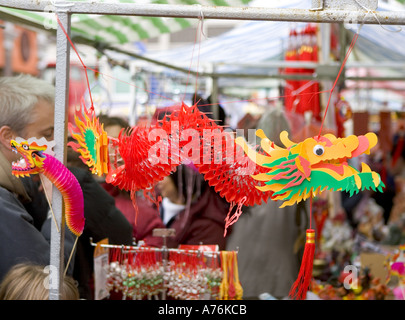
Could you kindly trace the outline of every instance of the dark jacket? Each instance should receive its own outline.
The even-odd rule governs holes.
[[[197,245],[202,243],[206,245],[215,244],[219,245],[219,250],[225,250],[226,242],[226,238],[224,237],[225,219],[229,209],[229,204],[223,199],[211,188],[206,188],[202,195],[198,199],[198,200],[191,204],[189,212],[184,210],[178,214],[171,224],[166,227],[176,229],[176,236],[167,238],[167,246],[174,248],[181,244]]]
[[[158,228],[165,228],[155,204],[141,195],[137,193],[135,203],[133,203],[130,197],[130,193],[124,190],[122,190],[108,183],[101,183],[102,187],[114,198],[116,207],[120,210],[132,226],[133,237],[137,241],[143,240],[148,246],[161,247],[163,242],[161,238],[153,236],[153,229]],[[137,209],[134,209],[136,205]]]
[[[29,183],[24,186],[22,180],[11,175],[11,165],[0,152],[0,282],[10,268],[19,263],[30,263],[44,265],[49,265],[50,261],[50,236],[51,219],[46,220],[46,208],[42,207],[42,213],[40,207],[31,206],[30,203],[40,195],[34,183]],[[69,232],[65,232],[64,248],[65,264],[66,265],[74,243],[74,238],[73,234]],[[41,216],[42,223],[35,224],[35,216]],[[67,274],[71,275],[73,267],[70,263]],[[35,213],[28,211],[35,207],[37,211]]]
[[[132,227],[123,214],[119,211],[115,205],[114,198],[108,194],[94,178],[90,171],[81,168],[73,167],[68,168],[75,176],[79,182],[83,191],[85,224],[83,233],[79,238],[77,245],[73,276],[79,283],[79,290],[81,298],[88,299],[93,299],[93,289],[92,289],[94,265],[94,248],[90,243],[90,237],[95,243],[107,237],[110,244],[123,245],[132,245]]]

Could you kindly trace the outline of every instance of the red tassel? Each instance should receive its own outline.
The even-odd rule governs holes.
[[[313,263],[315,251],[315,231],[312,229],[307,229],[306,234],[306,241],[302,260],[300,269],[297,280],[294,283],[289,293],[289,297],[293,299],[300,300],[305,300],[306,296],[312,277]]]

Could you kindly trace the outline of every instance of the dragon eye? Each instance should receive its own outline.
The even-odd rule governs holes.
[[[319,156],[323,155],[324,151],[324,147],[321,145],[316,145],[313,149],[314,154]]]
[[[22,145],[23,149],[28,150],[29,149],[28,145],[24,144]]]

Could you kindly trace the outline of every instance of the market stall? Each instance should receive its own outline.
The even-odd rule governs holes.
[[[66,153],[67,123],[66,118],[67,110],[70,48],[73,44],[70,37],[72,30],[72,14],[95,14],[109,16],[132,16],[167,17],[201,19],[203,11],[204,19],[264,20],[268,21],[317,22],[325,23],[346,22],[353,14],[354,9],[358,20],[365,24],[383,24],[400,25],[405,23],[405,16],[402,12],[388,11],[384,12],[372,11],[377,7],[376,3],[370,3],[366,6],[345,3],[337,4],[332,1],[313,1],[311,8],[291,10],[290,9],[221,7],[176,5],[137,5],[125,3],[116,4],[102,3],[83,3],[77,2],[73,3],[63,2],[53,3],[57,17],[57,53],[56,76],[55,129],[55,155],[58,160],[65,163]],[[53,225],[51,244],[51,264],[56,267],[59,272],[58,286],[51,288],[50,299],[58,300],[63,268],[63,231],[59,232]],[[33,3],[27,3],[19,1],[4,1],[3,6],[31,11],[44,11],[49,3],[44,1]],[[64,230],[63,207],[62,209],[63,200],[61,195],[55,187],[53,207],[59,230]]]

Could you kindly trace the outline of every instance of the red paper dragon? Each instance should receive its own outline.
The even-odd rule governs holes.
[[[250,176],[265,172],[266,168],[259,166],[244,154],[243,148],[235,143],[234,133],[226,130],[198,109],[196,105],[190,107],[182,103],[178,109],[153,125],[147,126],[135,126],[121,131],[117,139],[107,137],[102,125],[98,121],[94,111],[83,106],[81,110],[76,110],[75,125],[69,122],[69,127],[72,137],[77,141],[68,143],[75,151],[79,152],[84,163],[88,165],[93,173],[100,175],[105,174],[107,182],[123,190],[129,191],[133,200],[137,191],[153,191],[157,183],[176,170],[177,166],[183,163],[192,163],[221,197],[225,198],[231,205],[226,221],[225,234],[228,227],[237,221],[241,213],[241,205],[250,206],[267,201],[272,193],[265,193],[257,189],[257,181]],[[123,164],[110,163],[107,154],[109,145],[117,147],[118,156],[122,159]],[[231,211],[236,205],[237,211]]]

